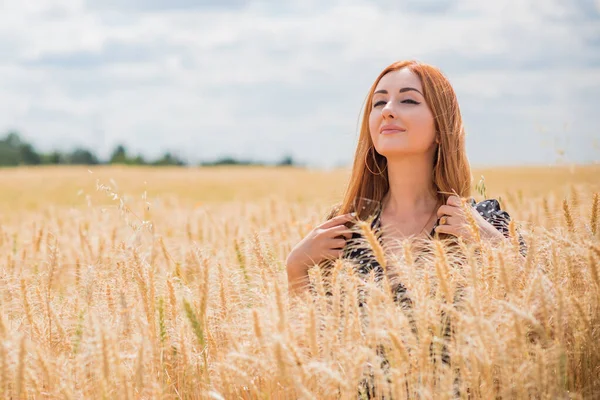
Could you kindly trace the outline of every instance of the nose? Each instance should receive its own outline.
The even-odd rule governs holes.
[[[382,109],[382,115],[384,118],[385,119],[392,119],[397,117],[396,113],[393,109],[392,106],[393,102],[391,101],[389,101]]]

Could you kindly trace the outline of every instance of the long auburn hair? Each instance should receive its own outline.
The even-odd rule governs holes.
[[[448,197],[454,193],[461,197],[469,197],[471,190],[471,169],[466,155],[465,132],[456,94],[450,83],[443,73],[436,67],[413,60],[394,62],[381,72],[369,90],[362,116],[359,137],[353,163],[352,173],[341,204],[336,207],[331,216],[357,211],[359,218],[363,219],[374,212],[377,205],[381,203],[389,188],[387,169],[387,159],[376,151],[371,138],[369,127],[369,116],[372,109],[372,100],[373,94],[381,78],[390,71],[408,68],[419,77],[423,87],[423,95],[434,116],[434,124],[439,143],[437,153],[433,160],[434,168],[432,179],[438,200],[444,205]]]

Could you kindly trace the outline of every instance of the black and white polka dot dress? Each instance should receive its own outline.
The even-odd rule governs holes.
[[[360,275],[368,275],[374,270],[376,277],[382,276],[383,272],[382,268],[376,260],[372,250],[366,245],[364,240],[359,232],[353,232],[352,238],[347,241],[342,258],[353,261]],[[499,202],[495,199],[488,199],[477,203],[471,198],[469,202],[483,218],[501,232],[505,237],[509,238],[509,222],[511,218],[507,211],[501,210]],[[381,244],[383,245],[381,231],[381,224],[380,220],[381,210],[379,209],[375,212],[371,227],[378,237]],[[526,246],[520,234],[519,233],[520,251],[522,255],[526,256]],[[433,229],[429,234],[430,239],[435,236],[435,229],[439,224],[439,218],[435,224]]]

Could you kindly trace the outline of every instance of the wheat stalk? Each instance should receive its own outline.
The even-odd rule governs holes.
[[[569,232],[574,233],[575,231],[575,227],[570,206],[567,199],[563,199],[563,210],[565,221],[567,225]]]
[[[480,246],[481,244],[481,236],[479,228],[475,218],[472,213],[471,207],[464,198],[461,198],[461,210],[465,217],[467,222],[467,226],[472,237],[475,243]]]
[[[8,390],[7,388],[10,381],[9,374],[9,362],[7,352],[3,340],[0,340],[0,396],[4,398],[8,397]]]
[[[593,281],[599,291],[600,291],[600,277],[598,265],[592,251],[590,249],[588,258],[589,262],[588,262],[590,269],[590,273]]]
[[[372,229],[368,221],[359,221],[358,225],[362,233],[373,252],[377,261],[382,268],[385,274],[387,271],[387,261],[385,257],[385,253],[383,248],[381,244],[377,238],[375,233]]]
[[[451,303],[453,302],[453,296],[452,292],[450,279],[448,271],[448,261],[444,247],[440,241],[435,241],[435,251],[436,257],[435,264],[435,268],[439,283],[443,294],[446,300],[446,302]]]
[[[278,185],[266,178],[262,184],[249,180],[250,172],[243,170],[157,170],[171,195],[158,198],[152,213],[152,231],[131,222],[132,213],[148,207],[134,196],[117,193],[118,213],[111,213],[102,200],[83,208],[53,205],[50,191],[44,194],[44,205],[33,212],[14,202],[0,218],[0,250],[4,256],[0,269],[0,398],[303,398],[358,398],[359,383],[370,379],[379,395],[396,398],[584,398],[600,390],[596,377],[600,362],[598,303],[600,296],[597,184],[582,175],[567,183],[558,170],[549,187],[543,178],[530,187],[508,178],[513,193],[501,192],[508,205],[518,205],[519,219],[533,226],[527,235],[527,258],[513,257],[520,236],[517,223],[509,224],[510,239],[497,248],[484,241],[474,245],[458,239],[453,247],[410,239],[387,249],[376,230],[363,238],[372,259],[383,261],[386,279],[381,283],[377,272],[366,277],[356,273],[356,264],[345,259],[309,269],[309,290],[289,300],[285,292],[286,272],[282,261],[329,207],[317,182],[326,175],[310,172],[310,186],[288,176],[303,171],[287,171]],[[222,201],[215,187],[186,181],[184,192],[175,189],[181,176],[198,176],[208,182],[228,182],[239,198]],[[250,183],[289,193],[266,200],[242,198]],[[404,284],[411,307],[393,301],[390,282]],[[495,172],[485,180],[500,193],[503,182]],[[203,199],[199,206],[188,207],[186,196]],[[563,185],[573,185],[564,210]],[[450,338],[444,338],[446,317],[453,328]],[[443,345],[447,348],[450,364],[441,361]],[[592,201],[584,216],[580,211],[588,198]],[[4,170],[1,179],[23,170]],[[101,168],[95,174],[112,174],[114,170]],[[32,179],[19,177],[19,189]],[[76,182],[72,169],[63,174]],[[275,168],[260,173],[280,175]],[[459,395],[452,393],[455,377]],[[124,167],[119,176],[131,173]]]
[[[287,324],[286,319],[285,307],[283,302],[281,290],[279,285],[274,285],[278,317],[278,321],[277,328],[279,333],[282,334],[284,333]]]
[[[175,293],[175,291],[173,283],[173,279],[168,279],[167,282],[167,287],[169,303],[170,308],[169,309],[170,318],[172,322],[172,324],[176,325],[177,315],[177,301]]]
[[[264,335],[263,336],[263,331],[261,327],[260,320],[260,316],[257,310],[255,308],[253,311],[252,309],[253,325],[254,333],[259,342],[262,344]]]
[[[17,371],[16,376],[16,397],[21,398],[22,394],[26,393],[25,381],[26,367],[26,338],[24,334],[20,341],[18,361]]]
[[[594,193],[593,198],[592,207],[590,217],[590,224],[592,235],[594,236],[597,234],[598,230],[599,213],[600,203],[600,194],[598,193]]]
[[[201,348],[204,348],[206,343],[205,340],[204,330],[200,320],[194,311],[190,303],[184,299],[183,302],[186,315],[191,325],[193,331]]]

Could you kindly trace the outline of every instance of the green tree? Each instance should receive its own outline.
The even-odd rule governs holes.
[[[21,164],[21,150],[22,142],[20,137],[18,133],[14,131],[10,131],[4,139],[0,140],[0,165],[9,166],[15,166]]]
[[[41,164],[41,156],[34,150],[33,146],[27,143],[22,143],[19,149],[19,157],[20,159],[18,163],[28,165],[37,165]]]
[[[41,155],[41,160],[42,164],[48,164],[53,165],[62,164],[65,162],[64,158],[65,158],[63,154],[61,152],[57,151],[53,151],[50,153]]]
[[[14,149],[18,149],[23,143],[18,132],[14,131],[10,131],[7,135],[7,136],[4,140],[5,143],[10,147]]]
[[[292,157],[293,156],[288,155],[284,157],[277,165],[282,166],[289,166],[294,165],[294,161]]]
[[[113,152],[110,158],[109,163],[114,164],[126,164],[128,160],[127,159],[127,153],[126,148],[122,145],[118,145]]]
[[[185,162],[173,155],[169,152],[166,152],[162,157],[154,162],[153,165],[162,166],[173,165],[180,166],[184,166]]]
[[[135,158],[130,161],[130,164],[137,165],[146,165],[147,163],[143,156],[140,154],[138,154]]]
[[[96,156],[88,150],[80,148],[76,148],[68,157],[69,164],[82,165],[94,165],[99,163],[99,162]]]

